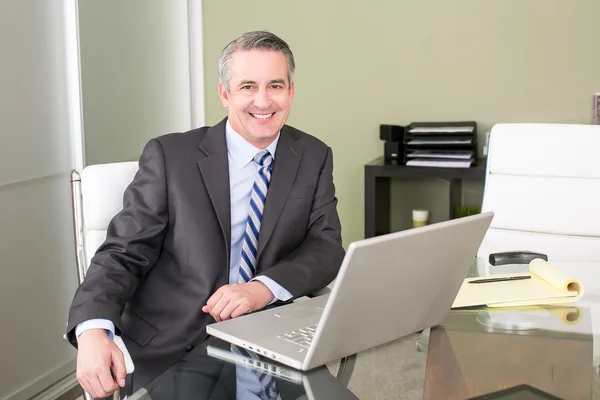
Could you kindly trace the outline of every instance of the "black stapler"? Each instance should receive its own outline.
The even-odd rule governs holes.
[[[509,252],[490,253],[489,257],[489,261],[490,265],[494,266],[498,266],[510,264],[529,264],[533,259],[540,258],[548,262],[548,256],[545,254],[528,251],[511,251]]]

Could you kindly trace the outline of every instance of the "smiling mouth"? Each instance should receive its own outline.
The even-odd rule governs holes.
[[[272,113],[266,114],[264,114],[248,113],[255,118],[260,120],[264,120],[268,119],[274,115],[276,113],[274,112]]]

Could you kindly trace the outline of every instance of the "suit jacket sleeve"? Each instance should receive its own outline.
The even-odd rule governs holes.
[[[345,252],[342,246],[341,231],[341,226],[337,210],[337,201],[333,179],[333,158],[332,151],[328,147],[317,183],[305,239],[302,244],[288,256],[281,260],[263,273],[285,288],[295,298],[313,293],[323,288],[335,278],[341,265]]]
[[[139,160],[139,170],[124,194],[122,211],[113,218],[108,227],[106,240],[99,248],[92,260],[84,281],[76,291],[69,313],[69,319],[67,329],[69,340],[75,344],[74,328],[80,323],[89,319],[100,318],[112,321],[120,334],[121,314],[127,302],[134,293],[139,282],[151,269],[159,255],[168,223],[168,212],[164,157],[161,146],[157,140],[151,140],[146,146]]]

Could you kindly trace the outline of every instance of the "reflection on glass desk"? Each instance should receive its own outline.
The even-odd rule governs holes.
[[[338,373],[339,364],[335,363],[330,366],[317,368],[307,372],[298,371],[281,364],[215,338],[210,337],[203,345],[198,347],[151,382],[127,398],[133,400],[149,399],[156,400],[185,399],[259,399],[263,400],[290,399],[345,399],[354,400],[358,399],[332,372]],[[127,392],[127,388],[122,392]]]
[[[237,354],[228,343],[211,338],[150,383],[132,395],[129,399],[266,399],[257,392],[267,393],[257,382],[274,382],[273,399],[424,399],[463,400],[525,384],[561,399],[600,399],[600,382],[594,371],[592,321],[594,311],[599,311],[594,302],[587,302],[588,307],[570,305],[501,309],[477,308],[451,311],[443,324],[426,331],[424,335],[418,332],[308,372],[297,371],[272,361],[248,354]],[[468,275],[477,276],[486,274],[481,264],[475,264]],[[418,338],[423,343],[419,352],[415,347]],[[499,399],[520,397],[493,397]]]

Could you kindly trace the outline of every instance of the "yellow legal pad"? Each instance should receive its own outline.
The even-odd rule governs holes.
[[[575,302],[580,299],[584,291],[582,283],[576,279],[566,274],[542,259],[533,259],[529,265],[529,273],[498,275],[465,279],[451,308],[487,305],[489,307],[506,307],[545,304],[554,304]],[[473,284],[468,282],[475,280],[489,278],[513,277],[514,276],[531,276],[531,279]]]

